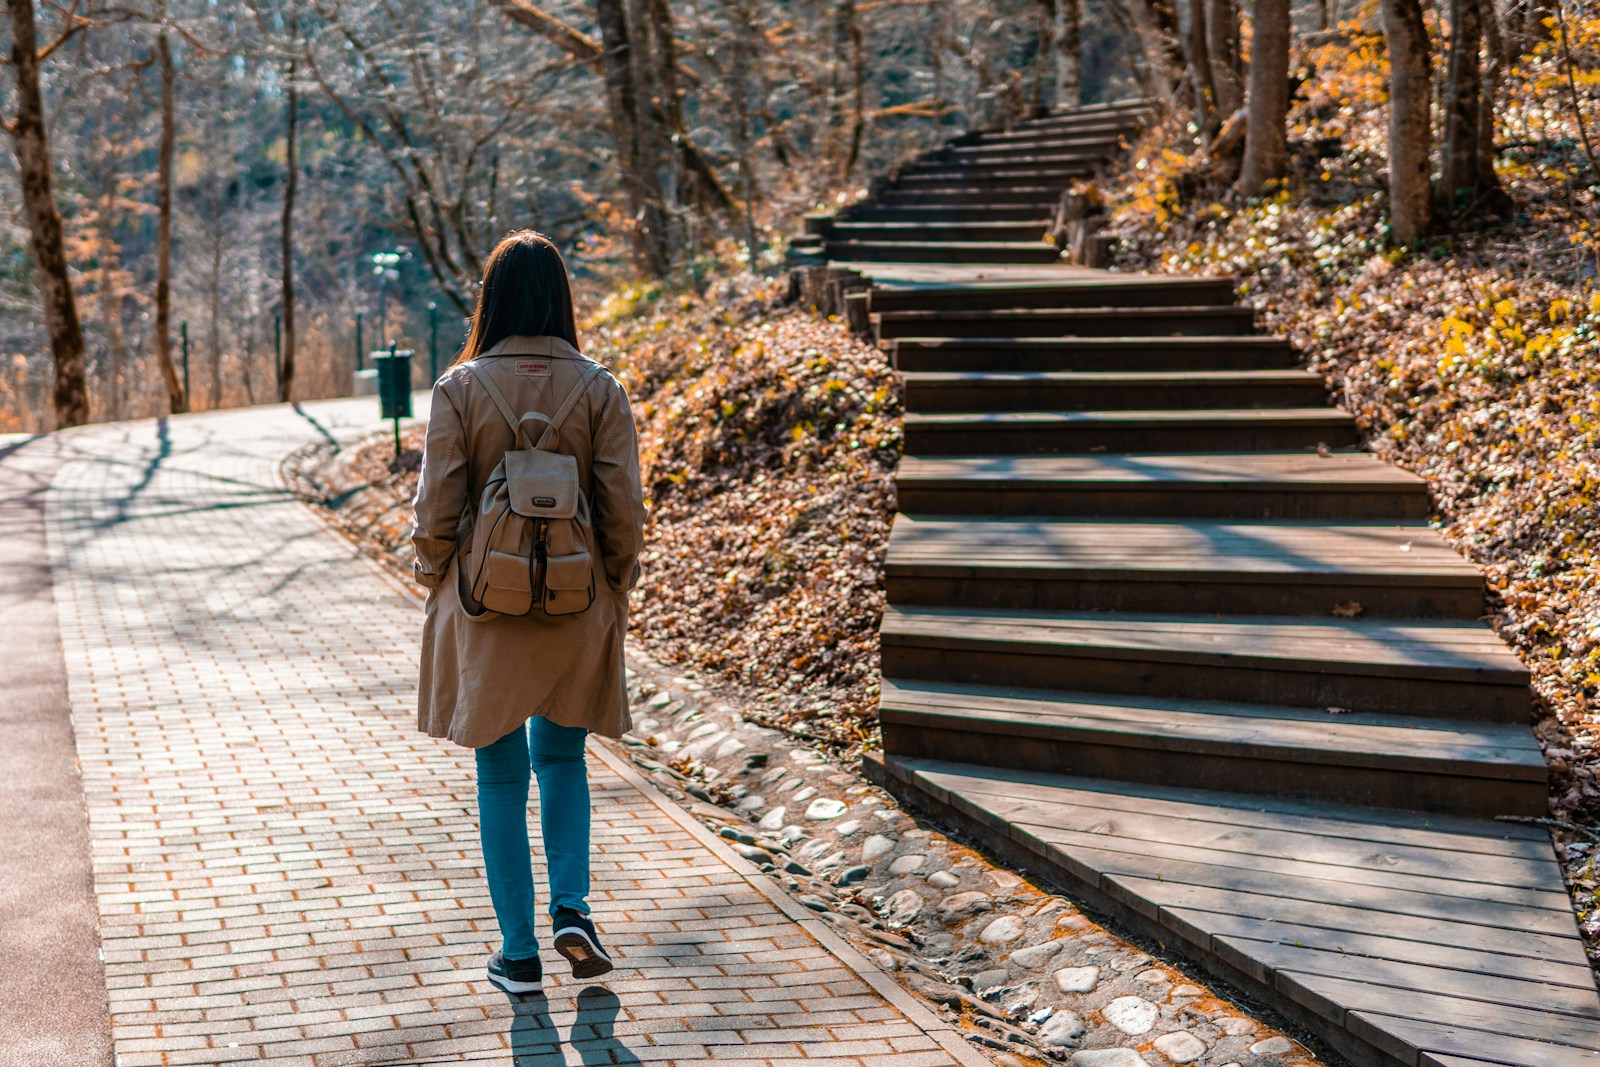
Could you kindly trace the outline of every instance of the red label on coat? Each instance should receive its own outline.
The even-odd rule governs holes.
[[[549,376],[551,372],[549,359],[518,359],[515,364],[514,372],[517,376],[534,377],[542,377]]]

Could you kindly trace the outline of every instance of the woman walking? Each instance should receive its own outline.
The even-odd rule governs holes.
[[[481,838],[487,881],[503,944],[489,957],[488,979],[510,993],[533,993],[543,989],[527,818],[530,778],[537,779],[553,944],[581,980],[606,974],[613,966],[589,917],[590,801],[583,745],[589,731],[616,738],[630,728],[622,659],[629,591],[637,581],[643,514],[636,432],[626,393],[612,376],[579,352],[568,275],[556,246],[538,233],[523,230],[506,237],[490,254],[464,352],[435,387],[414,511],[415,580],[428,588],[419,688],[419,729],[475,750]],[[508,529],[530,531],[508,544]]]

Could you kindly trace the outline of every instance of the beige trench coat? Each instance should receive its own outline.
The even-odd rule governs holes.
[[[535,715],[614,738],[632,727],[625,692],[623,648],[627,621],[627,595],[637,581],[644,519],[636,429],[626,393],[609,372],[597,375],[561,426],[555,450],[576,457],[580,481],[588,493],[596,542],[595,600],[588,610],[574,615],[473,618],[463,607],[457,584],[456,545],[470,543],[470,525],[488,476],[514,442],[513,432],[486,391],[459,365],[444,375],[434,387],[423,461],[414,503],[415,578],[429,589],[422,644],[418,713],[419,730],[475,749],[491,744]],[[511,337],[488,350],[473,371],[488,375],[517,412],[553,413],[593,362],[558,337]]]

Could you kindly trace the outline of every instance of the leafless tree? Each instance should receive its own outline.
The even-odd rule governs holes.
[[[39,271],[39,288],[54,366],[54,416],[58,427],[88,422],[90,415],[85,367],[85,345],[69,272],[62,222],[53,187],[52,158],[40,81],[40,66],[51,54],[88,23],[75,9],[67,11],[60,36],[40,46],[33,0],[5,0],[12,41],[8,64],[16,85],[16,114],[0,118],[0,125],[10,137],[17,164],[30,247]]]

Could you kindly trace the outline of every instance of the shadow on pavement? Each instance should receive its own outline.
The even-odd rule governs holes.
[[[621,1008],[620,1000],[612,991],[601,986],[588,986],[579,992],[576,1001],[578,1011],[569,1036],[569,1044],[579,1052],[584,1064],[605,1064],[638,1065],[642,1062],[615,1037],[614,1025]]]
[[[614,1034],[616,1019],[621,1010],[620,1000],[612,991],[600,986],[589,986],[580,991],[576,999],[577,1011],[566,1044],[579,1053],[584,1065],[639,1065],[643,1064]],[[544,994],[507,995],[515,1015],[508,1035],[515,1067],[561,1067],[568,1062],[563,1052],[561,1036],[551,1021],[548,1001]]]

